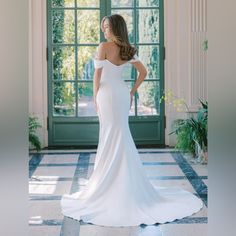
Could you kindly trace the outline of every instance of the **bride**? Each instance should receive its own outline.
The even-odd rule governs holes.
[[[94,60],[95,69],[94,78],[94,102],[99,118],[99,141],[95,161],[94,170],[84,189],[70,195],[63,195],[61,202],[62,213],[66,216],[89,223],[104,226],[137,226],[141,224],[145,224],[149,225],[157,223],[164,223],[169,222],[189,216],[199,211],[203,206],[203,202],[198,197],[187,191],[177,187],[154,187],[147,177],[129,129],[128,117],[134,94],[147,75],[146,69],[137,55],[136,49],[129,44],[126,22],[121,15],[116,14],[104,17],[101,23],[101,27],[107,42],[100,43],[97,51],[97,56]],[[130,92],[122,76],[122,72],[127,63],[131,63],[135,67],[138,72],[138,77],[133,87]]]

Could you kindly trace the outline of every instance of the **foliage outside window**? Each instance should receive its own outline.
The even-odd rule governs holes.
[[[97,115],[93,106],[92,100],[92,86],[94,70],[93,61],[97,46],[100,41],[100,9],[98,0],[77,1],[67,0],[51,0],[52,36],[52,57],[53,99],[54,107],[53,114],[56,116],[95,116]],[[137,110],[136,115],[160,115],[160,105],[158,101],[160,96],[160,67],[159,63],[160,53],[159,45],[160,41],[159,37],[160,33],[159,24],[159,9],[154,7],[159,7],[159,0],[139,0],[135,1],[127,0],[111,0],[111,13],[118,13],[124,16],[128,26],[129,36],[130,40],[138,49],[138,53],[140,58],[144,63],[148,71],[148,76],[136,94]],[[124,74],[124,78],[129,85],[133,87],[135,74],[133,69],[129,66],[126,66]],[[136,2],[136,7],[148,7],[152,6],[153,8],[134,8],[134,2]],[[130,114],[135,115],[133,106]],[[80,9],[80,7],[87,7],[87,9]],[[136,10],[136,17],[133,15]],[[121,5],[124,9],[120,9]],[[125,7],[133,7],[128,9]]]

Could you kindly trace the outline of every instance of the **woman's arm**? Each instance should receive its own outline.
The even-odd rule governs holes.
[[[95,68],[93,82],[93,96],[94,104],[97,111],[97,106],[96,99],[97,93],[99,89],[100,83],[101,78],[102,68]],[[104,60],[105,58],[105,47],[104,43],[100,43],[98,47],[98,51],[96,57],[96,59],[100,60]]]
[[[130,92],[131,96],[135,95],[133,94],[135,93],[142,82],[146,77],[147,75],[147,71],[145,67],[144,66],[141,61],[137,61],[132,63],[139,73],[138,77],[135,84],[134,85],[131,91]]]
[[[96,70],[95,68],[93,83],[93,96],[94,104],[97,110],[97,108],[96,99],[97,93],[99,89],[100,82],[101,76],[102,68],[97,68]]]

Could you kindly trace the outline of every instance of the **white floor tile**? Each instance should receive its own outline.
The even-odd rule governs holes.
[[[145,153],[141,153],[139,154],[142,161],[149,162],[175,162],[174,158],[172,156],[170,153]]]
[[[192,193],[196,193],[196,192],[193,187],[189,182],[188,180],[150,180],[153,185],[159,187],[157,186],[164,187],[179,187]]]
[[[163,236],[207,236],[207,224],[163,224],[165,225],[161,225],[161,229]]]
[[[191,165],[192,167],[199,176],[207,176],[208,174],[208,170],[207,165],[197,164],[193,165]]]
[[[144,166],[144,168],[148,176],[184,176],[184,174],[180,168],[179,166],[174,166],[158,165],[155,165],[151,166]]]
[[[77,163],[78,161],[79,154],[61,154],[49,155],[45,154],[41,162],[39,163],[42,164],[58,164],[73,163]]]
[[[50,220],[54,219],[58,220],[63,219],[63,216],[61,212],[60,201],[61,200],[42,200],[44,201],[32,200],[34,201],[30,201],[29,207],[30,205],[29,212],[29,221],[34,221],[34,220],[39,218],[43,220]]]
[[[73,177],[75,172],[76,166],[53,166],[49,167],[45,166],[40,166],[35,170],[34,175],[35,176],[52,176],[69,177]]]
[[[81,225],[80,228],[80,232],[79,236],[130,236],[131,228],[133,227],[107,227],[91,225]]]
[[[162,232],[161,231],[160,226],[150,225],[151,226],[147,226],[142,228],[140,227],[136,227],[136,229],[131,230],[130,235],[131,236],[162,236]]]
[[[93,173],[94,167],[95,166],[89,166],[88,171],[88,173],[86,178],[89,179],[92,173]]]
[[[96,154],[91,154],[90,157],[89,163],[94,163],[95,161]]]
[[[60,236],[60,234],[61,226],[29,226],[29,236]]]
[[[190,218],[193,217],[207,217],[207,206],[206,208],[205,203],[203,207],[203,208],[198,212],[191,216],[189,216]]]
[[[29,194],[40,195],[46,195],[44,194],[51,195],[56,195],[69,194],[71,187],[72,181],[36,181],[34,180],[29,182]]]

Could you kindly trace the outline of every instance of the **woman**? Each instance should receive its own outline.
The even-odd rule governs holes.
[[[132,104],[133,95],[141,83],[145,79],[147,72],[142,62],[137,59],[136,53],[136,49],[131,46],[129,42],[127,29],[126,24],[122,16],[116,14],[109,17],[104,17],[101,23],[102,32],[104,32],[104,35],[108,42],[104,42],[99,45],[98,50],[97,59],[102,60],[106,60],[114,65],[118,66],[125,65],[129,60],[139,72],[139,76],[135,85],[130,92],[130,99],[131,97],[130,107]],[[97,109],[96,97],[101,77],[101,73],[102,69],[99,68],[95,70],[94,81],[94,101],[96,109]],[[135,55],[135,60],[130,60],[134,57]],[[114,24],[113,31],[111,28]],[[100,62],[96,61],[95,63],[97,64]]]
[[[189,192],[179,188],[172,188],[154,187],[149,181],[144,170],[136,148],[131,135],[128,122],[129,110],[131,106],[133,95],[147,75],[146,69],[136,54],[136,49],[130,45],[125,20],[119,15],[115,14],[104,18],[101,23],[101,27],[107,41],[99,44],[97,58],[93,60],[95,65],[94,84],[94,102],[98,113],[100,126],[98,147],[95,161],[94,170],[85,188],[71,195],[64,195],[61,201],[62,209],[63,214],[78,220],[104,226],[136,226],[142,224],[150,224],[170,222],[184,217],[189,216],[198,211],[204,206],[200,199]],[[122,78],[122,73],[126,63],[130,63],[139,71],[138,79],[130,92],[125,82]]]

